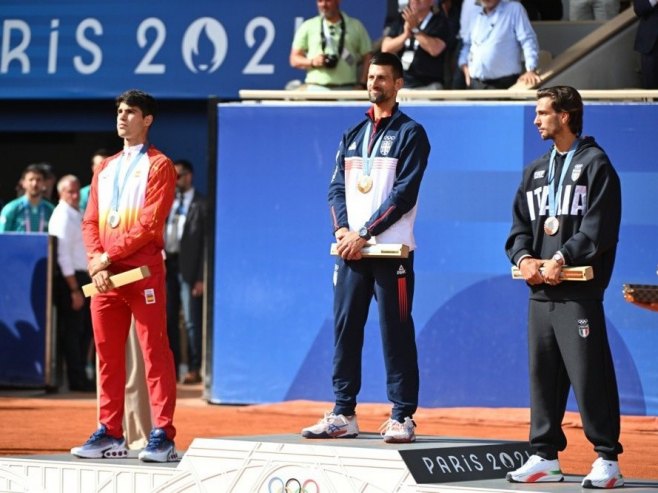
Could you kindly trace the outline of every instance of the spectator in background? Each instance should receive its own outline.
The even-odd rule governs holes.
[[[459,65],[459,58],[465,39],[469,36],[474,20],[480,13],[482,8],[479,0],[464,0],[461,6],[459,22],[459,29],[458,40],[456,49],[457,55],[457,70],[454,72],[452,84],[452,88],[462,90],[467,88],[464,72]]]
[[[31,164],[23,171],[20,182],[21,186],[24,191],[23,195],[5,205],[0,212],[0,232],[11,232],[44,233],[48,231],[48,222],[54,209],[54,205],[43,198],[45,176],[42,167],[37,164]]]
[[[87,332],[92,332],[88,300],[82,293],[81,286],[90,282],[90,278],[87,272],[87,257],[82,235],[82,215],[79,209],[80,182],[75,175],[66,175],[58,181],[57,188],[60,199],[51,216],[48,227],[49,234],[57,238],[57,273],[55,277],[54,300],[57,310],[57,330],[58,346],[65,362],[69,389],[75,391],[95,391],[95,385],[87,378],[85,367]]]
[[[174,163],[177,173],[177,186],[176,197],[169,215],[165,232],[166,265],[167,269],[167,289],[168,333],[177,368],[180,362],[179,325],[179,313],[182,305],[187,345],[187,358],[188,370],[183,379],[183,384],[193,384],[201,382],[202,327],[203,322],[204,269],[207,213],[205,198],[193,188],[193,166],[189,161],[182,159]]]
[[[641,70],[643,86],[646,89],[658,89],[658,0],[633,0],[633,5],[635,13],[640,19],[635,39],[634,48],[641,56]]]
[[[350,17],[340,10],[340,0],[317,0],[319,15],[305,21],[299,28],[295,34],[290,55],[290,63],[292,67],[306,71],[305,88],[311,90],[334,89],[358,89],[365,88],[366,77],[371,48],[371,40],[365,28],[359,20]],[[359,64],[361,69],[359,74]]]
[[[101,148],[94,153],[91,158],[91,164],[92,174],[94,173],[103,160],[111,155],[105,148]],[[91,184],[84,186],[80,191],[80,211],[84,214],[88,201]]]
[[[459,60],[459,64],[463,71],[467,87],[471,89],[506,89],[518,83],[531,87],[539,83],[540,79],[537,73],[539,48],[536,35],[531,25],[525,10],[519,2],[504,0],[481,0],[482,8],[480,12],[475,18],[469,32],[465,33]],[[525,69],[520,61],[524,59]]]
[[[54,172],[51,164],[43,162],[44,163],[38,163],[37,166],[42,169],[44,178],[42,189],[42,194],[43,198],[53,204],[56,202],[54,195],[55,188],[56,176]]]
[[[382,44],[382,52],[398,54],[403,66],[405,87],[412,89],[444,89],[444,74],[445,52],[448,45],[452,40],[450,26],[446,15],[441,8],[433,8],[434,0],[410,0],[408,4],[400,14],[396,23],[391,27],[389,35],[384,37]]]
[[[618,15],[620,8],[620,0],[570,0],[569,5],[569,16],[570,20],[575,21],[590,20],[605,21],[609,20]]]

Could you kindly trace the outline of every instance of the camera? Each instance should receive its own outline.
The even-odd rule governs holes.
[[[326,68],[335,68],[338,62],[338,56],[334,54],[324,54],[323,57],[323,66]]]

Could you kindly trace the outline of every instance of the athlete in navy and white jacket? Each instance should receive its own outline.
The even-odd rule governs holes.
[[[358,433],[355,412],[357,395],[361,386],[361,355],[364,337],[364,329],[372,296],[377,299],[387,377],[387,395],[393,406],[391,417],[385,424],[383,435],[386,442],[410,442],[415,440],[415,424],[412,419],[418,404],[419,376],[414,324],[411,315],[414,286],[413,262],[415,245],[413,229],[420,185],[428,160],[430,145],[424,128],[400,111],[396,102],[397,93],[403,84],[401,63],[395,55],[380,52],[372,58],[368,73],[368,93],[373,105],[367,113],[367,118],[344,134],[336,158],[336,166],[330,183],[328,197],[338,254],[334,275],[334,315],[335,329],[333,385],[336,400],[334,409],[317,424],[302,430],[302,436],[309,438],[355,437]],[[401,243],[410,247],[409,258],[362,258],[361,250],[373,236],[377,243]]]

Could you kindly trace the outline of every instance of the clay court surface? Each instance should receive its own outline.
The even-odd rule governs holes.
[[[94,394],[71,393],[45,394],[35,391],[0,391],[0,456],[67,453],[71,447],[83,443],[96,427],[96,403]],[[195,437],[215,437],[249,435],[298,433],[301,428],[314,423],[332,406],[326,402],[296,401],[265,405],[237,406],[208,404],[202,397],[202,388],[198,386],[179,386],[175,422],[178,432],[176,439],[177,449],[185,451]],[[509,440],[527,440],[529,425],[529,410],[514,408],[453,408],[437,409],[421,408],[415,416],[418,434],[459,437],[490,438]],[[621,441],[626,451],[619,457],[622,472],[626,478],[658,479],[658,417],[623,416]],[[577,413],[567,413],[563,424],[569,443],[567,450],[560,456],[564,473],[582,475],[587,474],[595,457],[591,446],[584,437],[581,422]],[[358,408],[359,425],[362,431],[375,432],[388,415],[389,406],[384,404],[360,404]]]

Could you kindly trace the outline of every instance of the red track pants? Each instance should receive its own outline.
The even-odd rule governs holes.
[[[125,347],[131,324],[131,319],[134,315],[137,334],[144,358],[153,427],[163,429],[168,439],[174,439],[176,432],[173,422],[176,399],[175,369],[167,335],[165,270],[164,263],[149,267],[151,273],[150,277],[115,289],[107,293],[97,295],[92,298],[91,309],[96,351],[99,359],[98,387],[99,395],[99,423],[105,425],[109,435],[117,437],[122,436],[126,376],[125,357]]]

